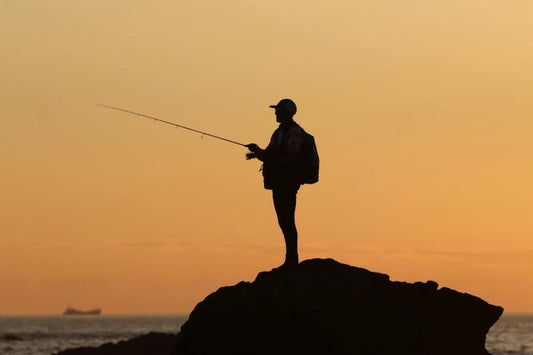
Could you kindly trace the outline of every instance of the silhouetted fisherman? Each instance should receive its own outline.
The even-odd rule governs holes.
[[[286,248],[286,256],[285,261],[281,268],[293,268],[299,264],[297,242],[298,236],[295,221],[296,196],[302,182],[297,163],[302,149],[303,129],[292,119],[297,111],[296,103],[289,99],[283,99],[276,105],[269,106],[275,109],[276,121],[280,123],[279,127],[274,131],[269,144],[264,150],[254,143],[246,145],[251,151],[245,156],[249,159],[257,158],[263,162],[264,188],[272,190],[274,205],[278,221],[284,236]]]

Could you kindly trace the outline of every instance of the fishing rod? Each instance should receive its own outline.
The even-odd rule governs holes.
[[[247,145],[225,138],[208,133],[204,132],[191,128],[175,123],[157,118],[157,117],[150,116],[140,113],[124,109],[106,105],[98,104],[97,106],[103,107],[120,111],[128,113],[147,118],[151,119],[155,121],[160,122],[180,128],[188,130],[197,133],[214,138],[238,145],[247,147]]]

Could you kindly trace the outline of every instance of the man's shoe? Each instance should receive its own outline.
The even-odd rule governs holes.
[[[287,260],[281,267],[285,270],[292,270],[296,268],[299,264],[297,260]]]

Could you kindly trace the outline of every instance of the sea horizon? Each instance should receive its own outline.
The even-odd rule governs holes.
[[[189,315],[192,311],[187,312],[174,312],[162,313],[158,312],[134,313],[102,313],[98,315],[92,315],[93,316],[156,316],[160,315],[167,316],[180,316]],[[53,313],[17,314],[0,314],[0,317],[26,317],[24,316],[33,317],[37,317],[41,316],[45,317],[50,316],[63,316],[63,313]],[[506,312],[505,310],[501,317],[510,315],[517,316],[521,315],[528,316],[533,316],[533,311],[517,312]],[[85,317],[90,317],[91,315],[79,315]],[[102,311],[104,310],[102,307]]]

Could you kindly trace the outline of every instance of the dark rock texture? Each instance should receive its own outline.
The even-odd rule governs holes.
[[[242,282],[236,285],[219,289],[197,305],[177,336],[171,334],[153,333],[115,344],[108,343],[96,348],[78,348],[57,353],[63,355],[165,355],[169,354],[182,355],[226,354],[239,355],[285,354],[298,355],[326,354],[375,355],[475,355],[488,354],[484,347],[487,332],[503,313],[503,308],[489,304],[477,297],[445,288],[438,289],[437,282],[420,283],[391,282],[388,276],[339,263],[331,259],[306,260],[293,270],[264,272],[259,274],[254,282]]]
[[[106,343],[98,347],[82,347],[66,350],[55,354],[58,355],[143,355],[170,354],[176,343],[176,336],[173,334],[169,334],[152,332],[148,334],[133,338],[126,341],[121,341],[115,344],[111,343]]]
[[[438,289],[436,282],[417,283],[391,282],[388,276],[339,263],[331,259],[315,259],[302,262],[296,269],[287,271],[274,271],[260,273],[254,282],[242,282],[234,286],[219,289],[197,305],[177,336],[176,354],[182,355],[203,354],[322,354],[401,355],[473,355],[488,354],[484,347],[486,333],[504,312],[501,307],[491,305],[477,297],[445,288]]]

